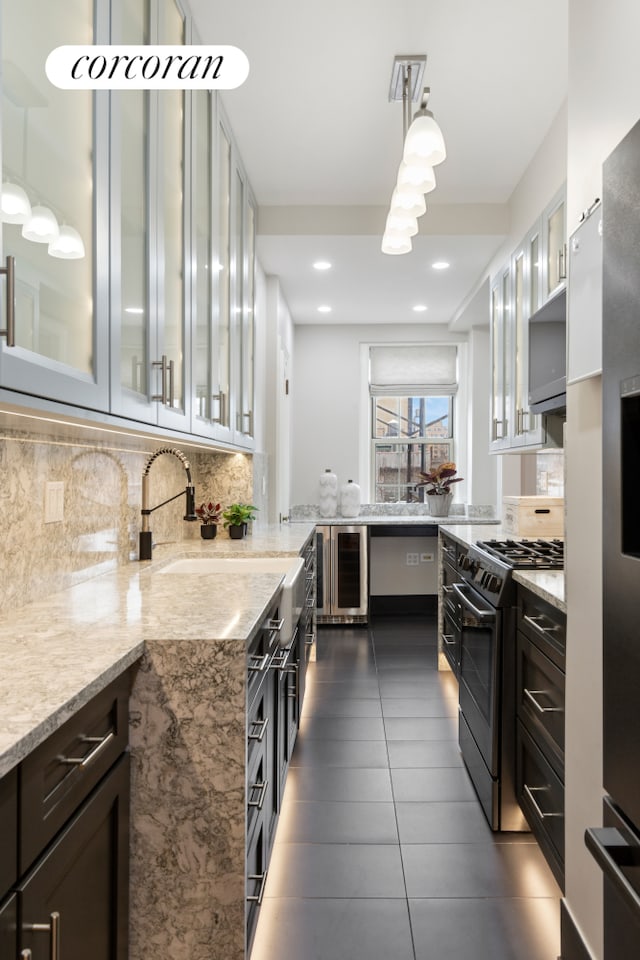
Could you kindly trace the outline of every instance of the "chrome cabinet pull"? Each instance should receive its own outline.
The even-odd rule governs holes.
[[[455,645],[455,639],[453,635],[442,634],[442,638],[445,644],[448,645]]]
[[[290,665],[287,670],[294,678],[294,683],[292,689],[288,693],[288,697],[293,700],[297,699],[298,691],[297,692],[298,680],[298,664]]]
[[[268,622],[268,629],[274,632],[279,632],[281,631],[285,621],[283,617],[280,619],[270,619]]]
[[[564,812],[559,813],[555,812],[546,813],[542,811],[534,796],[534,793],[548,792],[548,787],[530,787],[524,783],[523,788],[525,793],[533,806],[536,813],[541,819],[554,818],[564,818]]]
[[[262,742],[268,723],[269,718],[267,717],[262,720],[257,720],[251,721],[251,727],[258,728],[259,726],[259,732],[249,733],[247,739]]]
[[[168,365],[169,383],[168,395],[167,404],[171,407],[173,406],[174,398],[174,371],[175,365],[173,360],[171,360]]]
[[[269,782],[268,780],[255,782],[249,789],[249,792],[258,791],[258,798],[255,800],[248,800],[248,806],[256,807],[260,811],[263,806],[267,791]]]
[[[6,347],[15,347],[15,257],[9,254],[6,258],[6,266],[0,269],[0,275],[6,276],[6,325],[4,329],[0,329],[0,336],[6,337]]]
[[[283,648],[281,653],[274,655],[271,661],[271,667],[281,672],[286,671],[291,652],[291,647]]]
[[[254,654],[249,658],[254,662],[249,664],[248,671],[261,673],[266,671],[270,661],[270,654],[268,653],[261,657]]]
[[[247,902],[254,902],[261,905],[263,899],[266,883],[267,873],[266,871],[262,874],[256,874],[248,875],[247,880],[258,882],[259,886],[257,895],[249,896],[246,897]]]
[[[558,625],[551,622],[543,615],[532,616],[526,613],[523,618],[525,622],[526,622],[543,635],[551,635],[560,629]],[[551,624],[548,627],[541,624],[545,622]]]
[[[151,361],[151,366],[160,368],[161,378],[160,376],[161,392],[158,394],[151,394],[151,401],[158,401],[165,405],[167,402],[166,375],[168,367],[167,359],[166,355],[163,355],[160,361]]]
[[[45,924],[41,923],[28,924],[24,925],[24,929],[33,932],[48,932],[50,935],[50,960],[60,960],[60,928],[61,918],[59,912],[55,911],[50,914],[50,922]],[[21,956],[26,960],[31,957],[31,950],[23,950]]]
[[[248,412],[242,414],[242,420],[248,419],[248,429],[241,431],[249,436],[253,436],[253,409]]]
[[[58,758],[59,763],[66,765],[78,766],[84,768],[88,767],[115,737],[114,731],[111,731],[103,737],[81,737],[81,743],[96,744],[86,756],[78,758],[68,758],[63,756]]]
[[[564,713],[564,707],[544,707],[536,700],[535,695],[551,696],[548,691],[538,690],[531,691],[525,687],[523,692],[524,694],[534,706],[539,713],[543,714],[551,712],[552,713]]]
[[[444,595],[449,595],[453,593],[453,589],[451,586],[443,585],[442,587],[442,591]]]
[[[305,636],[305,644],[309,646],[312,645],[315,639],[315,634],[313,633],[306,633]]]
[[[227,425],[226,399],[226,393],[221,391],[221,392],[212,395],[212,399],[218,402],[219,405],[218,410],[218,418],[213,418],[212,422],[222,425]]]

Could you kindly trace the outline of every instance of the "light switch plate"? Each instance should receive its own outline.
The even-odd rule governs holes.
[[[61,522],[64,520],[64,482],[60,481],[48,481],[45,486],[44,515],[44,523]]]

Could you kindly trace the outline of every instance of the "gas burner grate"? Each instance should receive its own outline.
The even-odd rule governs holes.
[[[555,539],[553,540],[530,540],[526,541],[504,540],[493,540],[477,542],[477,547],[483,550],[490,555],[499,558],[514,568],[523,569],[562,569],[564,565],[564,541]]]

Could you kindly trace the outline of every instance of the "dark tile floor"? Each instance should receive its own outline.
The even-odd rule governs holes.
[[[553,960],[559,955],[559,889],[530,834],[491,834],[457,749],[457,687],[452,675],[436,671],[436,625],[434,619],[378,618],[367,628],[319,628],[317,661],[311,664],[300,732],[288,779],[251,960]]]

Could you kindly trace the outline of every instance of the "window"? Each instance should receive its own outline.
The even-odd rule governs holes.
[[[457,389],[457,358],[455,346],[432,345],[370,347],[370,384],[372,423],[372,453],[371,460],[374,502],[408,502],[424,500],[424,490],[414,488],[421,480],[421,473],[426,473],[443,463],[454,460],[453,413],[454,396]]]

